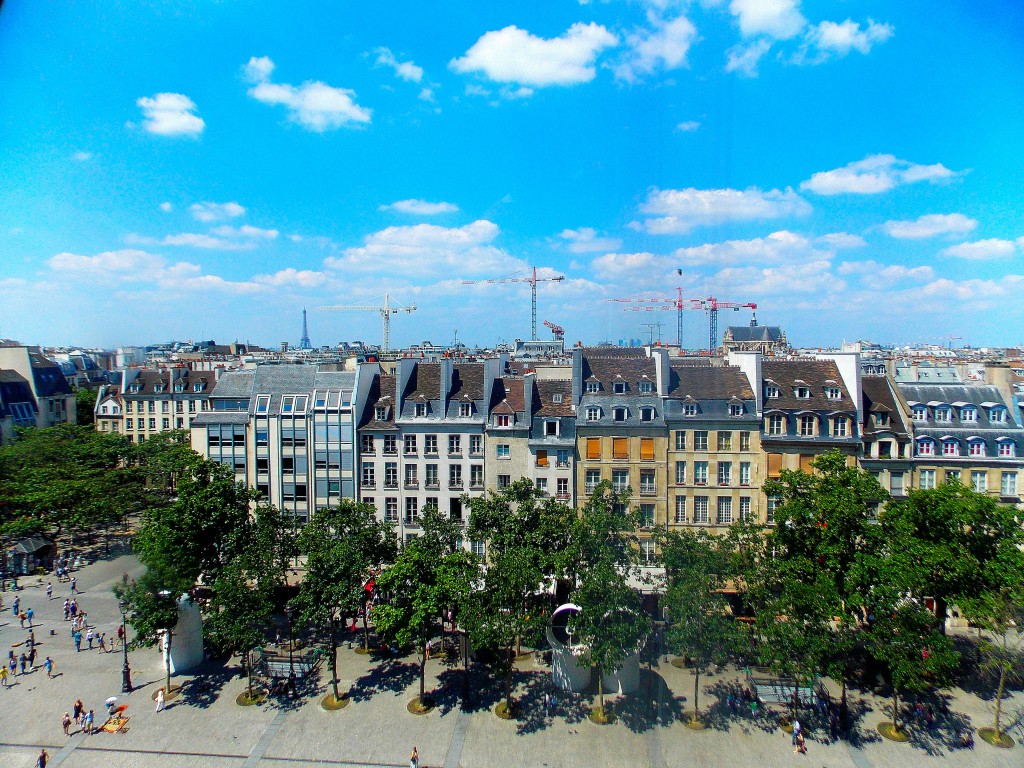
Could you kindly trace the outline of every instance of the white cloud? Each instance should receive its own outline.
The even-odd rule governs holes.
[[[78,162],[86,162],[93,158],[93,153],[85,151],[77,151],[72,155],[72,159]]]
[[[778,296],[806,295],[811,294],[827,303],[830,295],[841,293],[846,289],[846,282],[832,273],[830,261],[823,260],[772,267],[728,267],[707,278],[710,286],[728,286],[730,295],[740,297]]]
[[[458,212],[460,207],[452,203],[446,202],[431,202],[418,199],[407,199],[384,205],[379,205],[378,211],[393,211],[406,214],[428,216]]]
[[[491,244],[500,232],[496,224],[486,220],[479,220],[462,227],[448,228],[430,224],[389,227],[367,236],[363,245],[346,249],[340,257],[329,257],[324,261],[327,267],[337,270],[399,274],[409,277],[439,277],[474,275],[499,275],[525,269],[527,265]]]
[[[423,87],[417,96],[420,100],[432,103],[435,101],[435,97],[433,89],[428,87]]]
[[[273,274],[265,275],[257,275],[252,278],[253,282],[272,287],[283,287],[294,286],[304,288],[314,288],[323,286],[326,280],[326,275],[321,272],[309,270],[297,270],[293,268],[287,268]]]
[[[195,220],[205,222],[213,222],[241,216],[245,214],[246,209],[236,202],[219,203],[205,201],[191,204],[189,210]],[[170,203],[161,204],[162,210],[170,210]],[[164,209],[164,205],[169,206]]]
[[[878,154],[850,163],[845,167],[815,173],[799,187],[820,195],[853,194],[875,194],[889,191],[898,185],[924,181],[938,182],[951,179],[960,175],[940,164],[922,165],[899,159],[890,154]]]
[[[659,70],[671,70],[686,66],[689,49],[698,39],[697,29],[689,19],[682,15],[670,20],[664,20],[652,15],[649,19],[651,23],[650,28],[641,28],[627,35],[626,40],[628,51],[622,62],[615,67],[615,74],[621,80],[632,82],[643,76],[651,74]]]
[[[1009,258],[1017,252],[1018,245],[1024,246],[1024,237],[1015,242],[1003,239],[992,238],[971,242],[962,243],[945,248],[941,251],[939,255],[969,260],[991,260]]]
[[[920,239],[949,234],[965,234],[974,230],[979,222],[960,213],[952,214],[933,214],[923,215],[915,220],[889,220],[881,228],[890,236],[901,239]]]
[[[808,46],[818,52],[816,56],[808,58],[806,54],[798,57],[797,61],[802,64],[804,59],[809,63],[820,63],[836,57],[844,57],[854,50],[863,54],[869,53],[873,46],[886,42],[894,33],[893,27],[886,23],[877,23],[869,19],[863,30],[859,23],[848,19],[840,23],[824,21],[809,28],[806,35]]]
[[[838,266],[837,271],[839,275],[858,276],[862,286],[874,291],[885,291],[891,289],[896,283],[905,282],[916,282],[933,280],[935,276],[934,268],[926,265],[914,267],[910,267],[903,265],[884,265],[872,260],[844,262]]]
[[[208,233],[183,233],[168,235],[160,239],[131,233],[124,238],[126,242],[133,245],[163,245],[227,251],[249,250],[256,247],[259,241],[275,240],[280,233],[274,229],[263,229],[247,225],[236,227],[224,225],[214,228]]]
[[[738,44],[730,48],[727,52],[727,60],[724,71],[731,72],[736,72],[749,77],[756,77],[758,64],[771,47],[771,41],[763,38],[747,44]]]
[[[672,257],[679,266],[688,267],[706,265],[739,264],[774,264],[792,262],[821,261],[832,257],[833,253],[829,248],[819,249],[807,237],[782,229],[765,237],[743,240],[731,240],[718,243],[708,243],[697,246],[680,248],[673,252]]]
[[[169,202],[164,202],[160,203],[159,208],[162,212],[167,213],[171,212],[173,209],[173,205]]]
[[[355,92],[349,89],[333,87],[319,81],[308,81],[298,86],[282,83],[272,83],[269,78],[274,69],[274,63],[267,57],[252,57],[244,68],[246,76],[253,85],[248,91],[249,96],[264,104],[284,106],[288,111],[289,119],[310,130],[318,132],[354,125],[371,123],[372,111],[355,103]]]
[[[678,123],[676,127],[677,130],[683,132],[692,132],[696,131],[701,127],[701,123],[697,121],[691,120]]]
[[[835,250],[866,247],[867,243],[863,238],[858,235],[842,232],[823,235],[815,239],[816,243],[823,244]]]
[[[568,242],[568,250],[573,253],[589,253],[615,250],[621,246],[622,241],[618,238],[606,237],[598,237],[596,229],[585,227],[577,229],[566,229],[559,233],[558,237]]]
[[[804,28],[807,22],[799,9],[799,0],[731,0],[729,10],[737,19],[742,37],[766,36],[780,40],[790,39],[798,35]]]
[[[452,71],[463,74],[478,73],[495,82],[521,85],[529,87],[564,86],[592,81],[596,74],[594,64],[600,52],[618,43],[618,38],[604,27],[595,23],[576,23],[571,26],[563,36],[547,39],[538,37],[513,25],[499,30],[486,32],[462,57],[450,60],[449,66]]]
[[[591,263],[592,270],[599,279],[624,283],[648,283],[671,279],[676,272],[677,266],[671,257],[644,252],[633,253],[608,253],[594,259]]]
[[[211,230],[212,233],[220,237],[260,239],[272,240],[277,238],[279,234],[278,230],[274,229],[264,229],[248,225],[243,225],[238,228],[226,225],[222,225]]]
[[[405,81],[417,83],[421,82],[425,71],[422,68],[411,61],[399,62],[390,49],[386,47],[381,47],[374,50],[377,55],[376,66],[385,66],[392,69],[397,77]]]
[[[158,93],[151,97],[140,97],[135,104],[141,108],[143,115],[143,128],[150,133],[163,136],[185,136],[194,138],[199,136],[205,128],[205,121],[196,114],[197,106],[192,100],[183,94],[173,93]]]
[[[811,210],[811,206],[791,189],[763,191],[753,186],[745,190],[727,189],[702,190],[691,188],[676,190],[652,189],[640,210],[655,217],[644,220],[642,227],[651,234],[671,234],[686,233],[696,227],[718,224],[732,221],[761,220],[807,215]]]

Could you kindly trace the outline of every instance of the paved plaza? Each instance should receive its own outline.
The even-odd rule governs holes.
[[[157,714],[151,698],[163,679],[161,659],[155,648],[130,652],[135,692],[121,695],[121,654],[75,649],[61,610],[70,585],[54,583],[54,599],[47,601],[44,581],[22,579],[22,609],[33,608],[39,655],[35,672],[14,678],[12,687],[0,693],[0,767],[30,768],[42,747],[50,753],[50,766],[77,768],[177,767],[262,768],[314,765],[363,766],[406,766],[412,745],[418,746],[423,767],[539,766],[575,768],[613,766],[771,766],[807,765],[846,768],[929,766],[958,761],[988,768],[1024,766],[1024,746],[1002,751],[979,740],[971,752],[956,747],[956,722],[971,722],[976,727],[990,722],[991,702],[957,690],[945,725],[933,732],[916,732],[911,744],[892,744],[878,737],[873,727],[885,717],[880,700],[866,701],[856,743],[830,742],[818,727],[810,723],[807,755],[794,755],[789,738],[769,720],[715,706],[706,731],[693,732],[680,720],[692,691],[691,673],[664,663],[643,670],[641,692],[617,702],[618,720],[612,726],[596,726],[584,717],[590,698],[560,695],[556,713],[546,716],[542,702],[551,676],[531,660],[519,666],[517,680],[525,711],[518,721],[502,721],[490,713],[501,684],[474,671],[473,697],[465,711],[460,707],[461,670],[434,659],[428,663],[428,688],[438,686],[438,708],[423,717],[407,713],[406,705],[418,689],[414,657],[380,662],[342,647],[339,654],[342,685],[354,692],[351,704],[342,711],[326,712],[319,705],[327,674],[295,703],[283,700],[256,707],[241,707],[234,702],[246,682],[212,664],[175,679],[185,693]],[[111,587],[125,572],[137,576],[141,568],[132,557],[122,557],[86,566],[77,573],[81,604],[93,626],[113,638],[120,619]],[[95,711],[98,725],[106,719],[104,701],[111,695],[128,705],[127,732],[63,735],[61,719],[78,698]],[[0,644],[21,654],[27,634],[9,608],[14,594],[6,592],[0,622]],[[1005,702],[1008,723],[1016,718],[1013,735],[1021,741],[1024,693]],[[707,679],[707,690],[718,691],[737,678],[733,672]],[[40,664],[47,655],[55,661],[54,679],[48,679]],[[702,694],[702,710],[716,703],[714,694]]]

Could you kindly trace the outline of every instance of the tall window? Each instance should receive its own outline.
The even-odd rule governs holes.
[[[405,487],[418,487],[418,480],[417,465],[413,464],[407,464],[405,467]]]
[[[538,467],[549,467],[548,451],[544,449],[538,449],[535,453],[535,465]]]
[[[461,465],[454,464],[449,466],[449,488],[461,488],[463,484],[462,477],[462,469]]]
[[[384,436],[383,454],[397,454],[397,436],[393,434],[389,434]]]
[[[694,431],[694,451],[708,451],[708,431]]]
[[[728,525],[732,523],[732,499],[729,497],[719,497],[717,501],[717,523],[720,525]]]
[[[620,460],[625,460],[629,458],[628,447],[628,439],[623,437],[616,437],[612,439],[613,445],[613,459]]]
[[[448,444],[448,451],[450,455],[461,455],[461,435],[449,435]]]
[[[945,481],[952,483],[959,483],[961,479],[960,471],[955,469],[948,469],[945,473]]]
[[[556,479],[556,496],[563,499],[569,497],[569,479],[564,477]]]
[[[398,488],[398,464],[390,461],[385,464],[385,488]]]
[[[650,528],[654,526],[655,520],[655,504],[639,504],[640,527],[645,528]]]
[[[429,488],[436,488],[439,486],[438,465],[436,464],[425,464],[425,485]]]
[[[647,565],[651,565],[657,562],[656,542],[651,540],[644,540],[640,542],[641,556],[643,563]]]
[[[629,487],[629,474],[628,470],[613,470],[612,479],[613,490],[616,492],[621,492],[626,491]]]
[[[717,434],[717,451],[732,451],[732,433],[720,431]]]
[[[776,511],[779,504],[779,498],[774,496],[768,496],[766,502],[766,522],[769,524],[774,524]]]
[[[470,446],[469,451],[471,455],[483,455],[483,450],[482,446],[483,440],[483,435],[470,435]]]
[[[698,462],[694,462],[694,484],[699,485],[707,485],[708,469],[708,462],[704,461],[700,461]]]
[[[1017,495],[1017,472],[1001,472],[1001,495],[1004,497],[1012,497]]]
[[[586,458],[589,460],[599,460],[601,457],[601,438],[587,438],[587,449]]]
[[[675,461],[675,482],[678,486],[686,483],[686,462],[682,461]]]
[[[784,431],[784,417],[780,414],[773,414],[768,417],[767,422],[768,429],[767,430],[768,434],[773,435],[781,435]]]
[[[751,462],[740,462],[739,467],[739,484],[742,486],[749,486],[751,479]]]
[[[385,521],[394,522],[398,520],[398,499],[393,497],[387,497],[385,500]]]
[[[742,452],[746,452],[750,451],[750,432],[743,431],[739,433],[739,450]]]
[[[600,469],[587,469],[585,473],[585,489],[587,493],[592,493],[600,482]]]
[[[731,475],[732,462],[718,462],[717,468],[718,476],[718,485],[723,486],[727,486],[731,484],[732,473]]]
[[[919,488],[922,490],[926,490],[935,488],[935,482],[936,474],[934,469],[923,469],[919,471]]]
[[[739,498],[739,515],[741,520],[745,521],[749,521],[751,517],[751,498],[744,496]]]
[[[709,501],[707,496],[694,496],[694,507],[693,522],[699,524],[705,524],[709,523]]]
[[[656,491],[656,476],[654,470],[642,470],[640,474],[640,494],[654,494]]]
[[[674,435],[675,445],[675,450],[681,451],[686,449],[686,431],[676,431]]]
[[[682,524],[686,522],[686,498],[683,496],[678,496],[675,500],[675,507],[674,522],[678,524]]]
[[[800,436],[812,436],[815,434],[816,420],[816,416],[809,414],[800,415],[799,424]]]
[[[424,453],[428,455],[437,455],[438,449],[437,435],[433,434],[425,435],[424,444]]]
[[[371,488],[375,487],[375,469],[373,464],[364,464],[362,468],[362,479],[361,483],[363,488]]]
[[[374,440],[374,436],[370,434],[363,434],[361,437],[361,451],[364,453],[371,454],[375,452]]]
[[[417,439],[416,435],[406,435],[404,439],[404,455],[415,455],[417,452]]]
[[[414,496],[405,498],[405,524],[416,524],[419,520],[419,514],[418,499]]]
[[[974,491],[980,493],[987,493],[987,471],[971,471],[971,484]]]
[[[655,457],[655,443],[654,438],[641,438],[640,443],[640,457],[642,461],[654,461]]]
[[[471,488],[482,488],[484,484],[484,469],[483,465],[475,464],[470,466],[470,482]]]

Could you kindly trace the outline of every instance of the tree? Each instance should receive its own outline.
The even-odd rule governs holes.
[[[568,506],[538,491],[529,479],[520,479],[506,488],[472,500],[468,534],[472,540],[484,542],[487,559],[482,588],[473,590],[464,602],[459,619],[479,644],[499,649],[503,660],[505,683],[505,712],[513,710],[512,685],[515,655],[514,650],[525,636],[533,641],[539,638],[548,601],[542,587],[556,575],[556,554],[564,550],[568,540],[568,524],[574,514]]]
[[[342,499],[336,507],[320,510],[304,528],[300,537],[300,549],[307,555],[306,574],[296,601],[304,619],[319,624],[326,624],[328,629],[328,647],[334,700],[342,699],[338,688],[337,655],[339,623],[348,615],[355,615],[366,606],[367,596],[364,586],[373,571],[393,561],[397,550],[395,535],[391,525],[377,520],[375,508],[371,505]],[[364,609],[364,648],[369,649],[368,626]]]
[[[378,630],[386,639],[400,646],[415,645],[419,658],[419,692],[417,703],[420,708],[428,708],[425,691],[425,669],[429,644],[437,632],[437,621],[443,609],[469,594],[472,584],[478,573],[479,565],[475,557],[458,546],[462,527],[457,523],[443,519],[435,507],[426,507],[422,520],[423,534],[406,543],[392,565],[386,568],[377,579],[377,588],[386,598],[374,608],[374,621]]]
[[[936,617],[913,601],[905,601],[893,609],[885,611],[869,630],[867,646],[869,653],[887,668],[892,690],[892,732],[900,734],[899,703],[906,692],[922,692],[933,686],[942,686],[947,682],[958,662],[959,654],[953,649],[951,641],[936,629]]]
[[[94,413],[98,391],[93,389],[80,389],[75,389],[76,407],[76,424],[83,426],[91,426],[94,422]]]
[[[742,652],[749,642],[747,633],[732,615],[724,591],[736,575],[729,567],[734,561],[729,541],[708,535],[705,531],[678,530],[665,533],[661,540],[661,558],[665,568],[667,587],[663,603],[671,623],[666,632],[666,645],[672,652],[690,658],[694,674],[694,696],[691,723],[699,723],[699,703],[700,675],[714,665],[724,664],[733,654]]]
[[[628,655],[638,648],[641,638],[650,630],[650,620],[642,614],[639,595],[629,584],[629,577],[637,572],[638,542],[634,532],[639,528],[639,514],[628,507],[628,493],[616,493],[607,481],[599,484],[572,524],[566,564],[574,575],[574,588],[570,599],[581,608],[570,620],[574,636],[589,648],[589,652],[581,661],[598,672],[598,708],[593,714],[598,721],[607,721],[608,715],[604,700],[603,675],[613,673]]]
[[[885,557],[891,561],[890,570],[900,581],[900,587],[921,601],[926,597],[933,597],[940,630],[944,632],[948,604],[972,600],[994,590],[998,591],[1007,580],[1000,565],[1014,562],[1013,552],[1024,548],[1024,512],[1014,507],[999,504],[986,495],[978,493],[958,482],[947,482],[932,489],[909,491],[907,499],[888,504],[880,516],[881,529],[886,541]]]
[[[132,642],[133,647],[152,647],[163,637],[165,641],[166,673],[165,693],[170,695],[170,655],[173,637],[173,630],[178,621],[178,598],[189,591],[194,584],[182,580],[172,572],[150,569],[137,580],[116,585],[112,589],[119,599],[125,602],[128,614],[128,621],[133,628],[135,636]]]

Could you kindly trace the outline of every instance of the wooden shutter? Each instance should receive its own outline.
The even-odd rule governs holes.
[[[642,438],[640,447],[641,453],[641,460],[648,461],[653,461],[655,457],[654,438]]]

